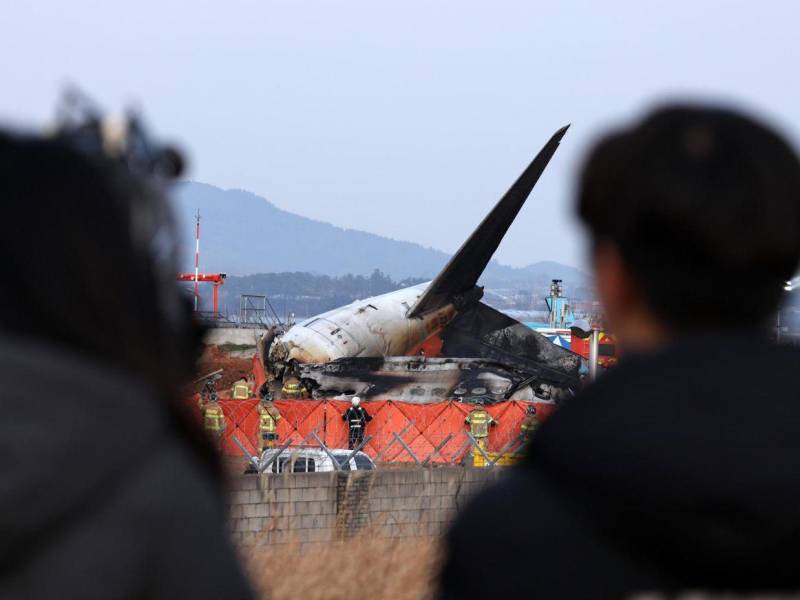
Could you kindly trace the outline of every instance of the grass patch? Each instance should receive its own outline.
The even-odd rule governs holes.
[[[390,598],[394,600],[433,600],[436,588],[436,579],[441,563],[441,539],[419,537],[389,538],[363,533],[349,540],[303,547],[299,544],[247,547],[247,565],[259,598],[278,600],[351,600],[359,598]]]

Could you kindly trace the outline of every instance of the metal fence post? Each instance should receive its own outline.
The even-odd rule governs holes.
[[[374,458],[374,462],[378,462],[380,457],[394,444],[396,440],[392,439]],[[407,430],[413,425],[413,421],[409,421],[403,429],[399,433],[400,436],[404,435]]]
[[[338,472],[342,470],[341,466],[336,458],[330,451],[328,448],[316,434],[316,432],[312,432],[313,437],[314,437],[321,447],[329,457],[332,461],[335,469]]]
[[[492,462],[493,467],[503,456],[521,440],[525,437],[522,434],[511,440],[499,451],[497,456]]]
[[[286,441],[280,448],[278,452],[274,454],[270,460],[263,466],[259,470],[260,473],[264,473],[291,444],[291,436]],[[318,425],[311,433],[306,435],[301,441],[299,445],[303,445],[310,435],[314,435],[319,428]]]
[[[443,447],[452,439],[453,435],[451,431],[443,441],[438,444],[427,458],[423,461],[422,466],[426,466],[433,457],[438,454]]]
[[[254,469],[258,470],[259,466],[258,461],[255,457],[250,454],[235,434],[230,436],[240,449],[247,458],[250,463]]]
[[[487,464],[491,467],[495,466],[491,460],[488,455],[481,446],[476,438],[472,434],[471,432],[466,432],[466,433],[474,447],[478,449],[483,456]]]
[[[259,473],[265,473],[269,468],[286,449],[291,443],[291,439],[288,439],[270,459],[262,466],[258,468]]]
[[[349,464],[349,462],[356,454],[358,452],[374,437],[371,435],[365,438],[345,459],[347,464]]]
[[[470,439],[468,437],[462,444],[459,448],[454,455],[454,459],[458,459],[462,454],[462,453],[470,447],[471,443]],[[451,464],[455,464],[452,461],[451,462]]]
[[[422,466],[419,460],[410,448],[403,439],[399,437],[397,433],[393,433],[393,435],[398,442],[403,446],[410,456],[411,456],[418,466]]]

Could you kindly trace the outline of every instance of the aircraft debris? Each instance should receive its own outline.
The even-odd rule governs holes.
[[[416,402],[432,402],[451,398],[532,399],[537,392],[556,400],[577,386],[580,357],[555,345],[522,324],[480,302],[484,290],[476,283],[567,132],[567,125],[556,132],[433,281],[359,301],[300,322],[272,341],[264,363],[277,383],[288,377],[298,377],[313,395],[352,393],[368,397],[384,396]],[[442,342],[439,357],[420,357],[426,343],[438,336]]]

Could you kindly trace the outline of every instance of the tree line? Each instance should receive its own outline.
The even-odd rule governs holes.
[[[390,292],[426,281],[422,278],[408,278],[396,281],[377,268],[369,276],[348,274],[340,276],[321,275],[305,272],[262,273],[244,276],[229,276],[220,290],[220,310],[229,316],[238,315],[241,295],[246,294],[267,296],[272,306],[282,319],[287,315],[294,314],[297,319],[318,314],[357,300]],[[201,289],[201,310],[211,310],[211,287]]]

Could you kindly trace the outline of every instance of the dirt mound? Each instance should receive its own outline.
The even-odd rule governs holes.
[[[204,350],[197,365],[197,377],[222,369],[222,377],[217,383],[217,389],[220,391],[229,389],[235,381],[247,376],[252,373],[252,358],[247,358],[235,357],[228,354],[215,345],[207,345]],[[196,383],[193,387],[195,392],[199,392],[202,387],[203,381]]]

